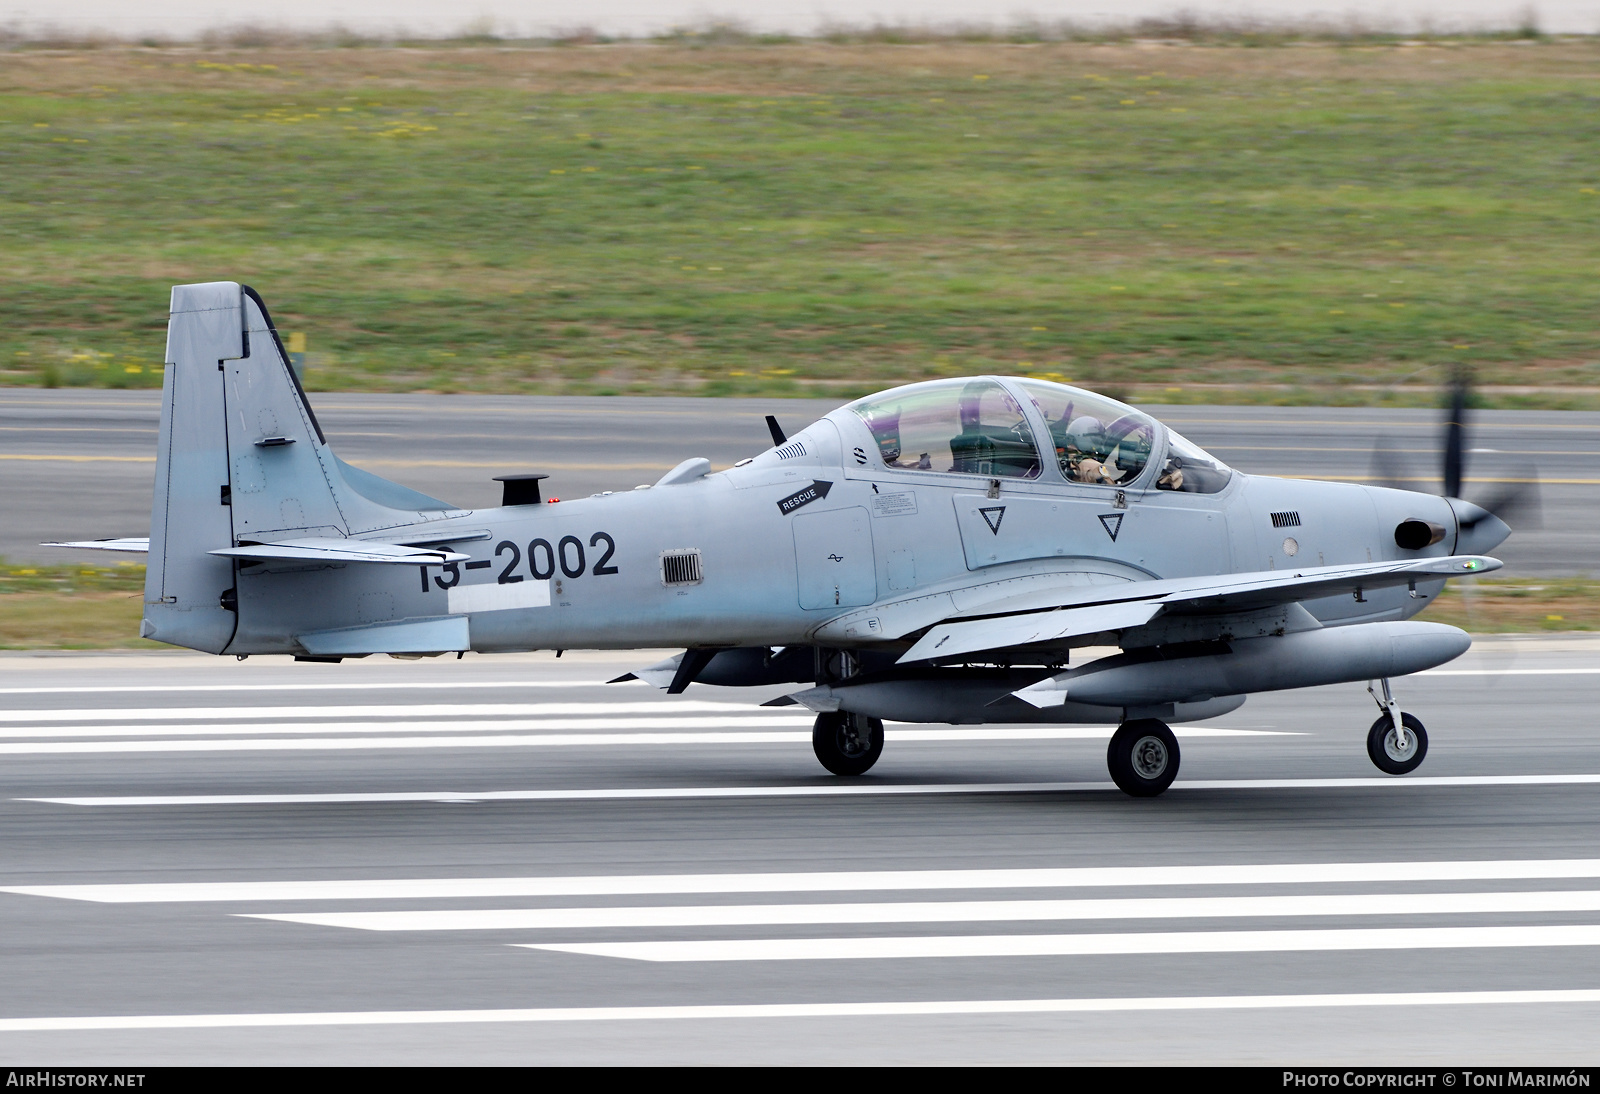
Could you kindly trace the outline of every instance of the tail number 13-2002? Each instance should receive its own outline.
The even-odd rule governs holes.
[[[560,537],[555,543],[543,538],[534,538],[526,547],[527,568],[534,580],[545,580],[554,576],[558,570],[568,579],[579,578],[587,572],[595,576],[615,575],[619,572],[617,567],[610,564],[616,548],[613,536],[601,530],[588,539],[588,547],[598,551],[591,569],[583,541],[579,537],[571,535]],[[489,568],[499,562],[503,565],[497,579],[501,585],[524,581],[524,576],[516,572],[524,563],[524,550],[512,540],[502,540],[495,546],[495,560],[485,559],[443,565],[441,574],[433,577],[433,584],[442,589],[452,588],[461,581],[461,567],[469,570]],[[424,592],[428,587],[428,567],[422,567]]]

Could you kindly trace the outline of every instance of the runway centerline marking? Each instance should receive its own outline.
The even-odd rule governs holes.
[[[254,722],[169,725],[128,725],[12,726],[0,727],[0,739],[23,738],[61,738],[275,734],[406,733],[469,733],[491,731],[521,731],[681,729],[781,727],[810,726],[813,718],[764,714],[758,716],[624,717],[460,720],[353,722],[301,722],[277,724]]]
[[[609,686],[598,680],[565,681],[482,681],[458,678],[448,681],[406,681],[327,683],[269,683],[247,684],[157,685],[91,685],[79,687],[46,687],[32,686],[0,688],[0,694],[86,694],[287,691],[349,691],[370,690],[455,689],[469,690],[512,688],[603,688]],[[643,680],[622,682],[626,685],[648,686]]]
[[[118,807],[304,804],[373,804],[390,803],[633,800],[977,794],[1027,794],[1097,792],[1116,789],[1114,783],[1106,782],[1036,782],[902,784],[898,783],[834,783],[755,786],[496,790],[484,791],[444,790],[440,791],[297,794],[234,794],[18,797],[13,801],[91,807]],[[1600,784],[1600,774],[1533,775],[1320,779],[1216,780],[1177,781],[1168,791],[1201,790],[1350,789],[1428,789],[1470,787],[1568,786]]]
[[[691,700],[680,703],[656,700],[628,702],[472,703],[295,706],[242,708],[238,707],[93,708],[14,710],[0,711],[0,722],[29,723],[87,721],[217,721],[282,720],[315,718],[374,719],[461,718],[503,716],[599,715],[633,713],[668,715],[674,713],[737,712],[753,719],[762,719],[772,713],[750,703]]]
[[[1152,932],[1094,934],[914,936],[575,943],[513,943],[516,948],[653,962],[720,962],[934,958],[1136,955],[1206,953],[1333,952],[1371,950],[1523,948],[1600,945],[1600,925],[1576,925],[1396,928],[1362,928],[1307,930]]]
[[[0,741],[0,755],[212,752],[235,751],[313,751],[539,747],[605,747],[708,744],[733,745],[811,743],[811,730],[793,731],[784,728],[744,730],[730,729],[705,732],[689,728],[658,731],[617,732],[595,729],[576,732],[509,733],[496,735],[472,735],[473,725],[455,727],[446,736],[368,737],[269,737],[136,740],[78,740]],[[1011,740],[1107,739],[1111,734],[1110,728],[1038,726],[1003,728],[917,729],[892,726],[885,729],[886,739],[900,744],[989,742]],[[1268,730],[1177,729],[1178,738],[1208,737],[1231,738],[1293,735]],[[799,720],[731,719],[732,724],[810,725],[808,718]],[[288,728],[258,725],[243,727],[256,732],[294,732]],[[94,727],[76,727],[75,737],[93,737]],[[357,727],[339,727],[347,732]]]
[[[1356,884],[1575,879],[1600,878],[1600,858],[1575,859],[1451,860],[1089,867],[549,876],[120,883],[5,886],[0,892],[102,903],[185,903],[308,900],[365,900],[825,892],[1306,884]]]
[[[233,913],[241,918],[370,931],[558,930],[799,925],[840,925],[1158,919],[1404,915],[1514,914],[1600,911],[1600,890],[1526,892],[1274,895],[1270,896],[1095,899],[603,907],[514,909],[442,909],[348,912]]]

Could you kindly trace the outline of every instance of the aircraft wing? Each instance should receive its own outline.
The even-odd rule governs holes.
[[[1501,561],[1483,556],[1454,556],[1402,561],[1139,582],[1110,588],[1103,586],[1074,590],[1053,607],[973,618],[949,620],[935,624],[898,661],[904,663],[1057,640],[1070,637],[1143,625],[1163,613],[1170,615],[1224,615],[1427,580],[1484,573],[1501,568]]]
[[[431,564],[463,561],[471,557],[438,547],[430,548],[375,541],[328,537],[311,537],[213,550],[210,554],[252,561],[289,561],[312,562]]]
[[[41,546],[143,553],[149,551],[149,541],[148,537],[138,538],[129,537],[82,541],[52,542],[41,544]]]

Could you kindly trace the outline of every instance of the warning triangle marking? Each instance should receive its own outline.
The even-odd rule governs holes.
[[[1098,517],[1100,521],[1113,542],[1117,539],[1123,519],[1123,514],[1102,515]]]
[[[997,535],[1005,512],[1005,506],[989,507],[978,509],[980,513],[993,534]]]

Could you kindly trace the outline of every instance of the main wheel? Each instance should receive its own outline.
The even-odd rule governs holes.
[[[1367,750],[1372,761],[1380,770],[1393,775],[1403,775],[1415,770],[1423,761],[1428,751],[1428,737],[1423,724],[1412,714],[1402,712],[1402,722],[1406,731],[1405,740],[1401,741],[1393,726],[1390,713],[1385,712],[1374,722],[1367,736]]]
[[[1108,747],[1107,761],[1111,776],[1119,788],[1134,797],[1152,797],[1160,794],[1170,786],[1179,771],[1180,753],[1175,736],[1166,724],[1156,719],[1137,719],[1123,723],[1113,735]]]
[[[815,754],[824,767],[834,774],[844,776],[862,775],[874,765],[882,753],[884,742],[884,728],[881,719],[841,711],[820,713],[814,722],[813,745]]]

